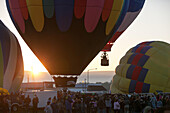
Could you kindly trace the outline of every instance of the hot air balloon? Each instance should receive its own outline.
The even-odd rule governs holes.
[[[101,65],[104,66],[108,66],[108,63],[109,61],[106,60],[108,60],[107,53],[105,52],[110,52],[114,42],[118,39],[123,32],[127,29],[136,18],[138,16],[142,9],[144,4],[145,0],[126,0],[124,3],[123,7],[121,11],[121,15],[120,15],[118,20],[115,25],[113,30],[114,32],[113,31],[113,36],[105,46],[102,50],[104,53],[102,56],[102,58]],[[104,62],[106,61],[108,62]]]
[[[113,78],[111,86],[111,92],[114,93],[135,93],[133,92],[140,93],[145,93],[166,92],[170,92],[170,58],[169,60],[170,52],[170,44],[164,42],[158,41],[152,41],[148,42],[144,42],[139,44],[128,51],[124,57],[120,60],[120,64],[117,66],[116,70],[116,74]]]
[[[129,0],[47,0],[6,0],[9,13],[14,24],[24,40],[46,68],[51,75],[80,75],[81,73],[87,66],[92,60],[102,49],[113,36],[115,33],[115,26],[119,25],[120,18],[123,18],[125,14],[128,10],[127,9],[129,2]],[[140,0],[136,0],[131,3],[137,3],[141,4]],[[138,7],[137,6],[132,4],[133,7]]]
[[[22,57],[21,49],[17,40],[13,33],[1,22],[3,21],[0,21],[0,55],[0,87],[6,89],[10,92],[14,92],[18,91],[22,82],[24,74],[23,58]]]

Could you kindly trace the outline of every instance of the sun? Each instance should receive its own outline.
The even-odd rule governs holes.
[[[35,69],[31,72],[35,75],[37,75],[41,72],[39,70],[35,70]]]
[[[35,76],[36,75],[37,76],[41,71],[40,67],[39,69],[38,66],[32,66],[31,69],[32,74]]]

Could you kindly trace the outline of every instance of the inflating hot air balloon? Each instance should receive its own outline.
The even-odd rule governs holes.
[[[139,44],[128,51],[124,57],[120,60],[120,64],[117,66],[116,70],[116,74],[113,78],[111,86],[111,92],[114,93],[135,93],[133,92],[140,93],[144,93],[165,92],[170,92],[170,44],[163,42],[157,41],[153,41],[151,42],[144,42]]]
[[[108,63],[108,58],[104,56],[108,55],[107,54],[106,52],[112,51],[111,50],[111,49],[113,45],[113,44],[120,36],[131,24],[134,21],[141,11],[143,7],[145,0],[125,0],[123,7],[121,11],[121,15],[120,15],[118,20],[115,25],[113,30],[114,32],[113,31],[113,36],[105,46],[102,50],[103,52],[104,50],[104,55],[103,53],[102,58],[101,64],[102,66],[106,66],[110,65]],[[104,57],[106,58],[105,60]],[[107,62],[105,62],[106,60]]]
[[[14,92],[18,91],[22,82],[24,74],[23,58],[22,57],[21,49],[17,40],[13,33],[11,33],[9,29],[0,21],[0,87],[6,89],[10,92]]]
[[[117,27],[125,16],[129,5],[129,0],[14,0],[6,0],[9,13],[14,24],[17,29],[25,41],[31,49],[44,65],[51,75],[80,75],[81,73],[92,60],[102,49],[113,36]],[[143,6],[144,0],[130,0],[134,2],[130,3],[132,7],[138,7],[139,4]],[[140,8],[133,8],[138,9]]]

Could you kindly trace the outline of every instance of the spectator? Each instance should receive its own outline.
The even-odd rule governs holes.
[[[99,113],[104,113],[105,104],[103,100],[104,99],[100,99],[98,102],[98,105]]]
[[[58,109],[58,113],[64,113],[64,107],[63,103],[61,99],[58,99],[57,103]]]
[[[57,101],[56,96],[54,96],[52,100],[52,103],[56,103]]]
[[[152,97],[150,101],[151,103],[152,108],[155,109],[156,109],[157,100],[155,96],[153,94]]]
[[[59,111],[58,110],[58,106],[56,101],[52,101],[51,105],[52,111],[54,113],[58,113]]]
[[[114,113],[119,113],[120,111],[120,105],[118,101],[118,99],[116,99],[114,103]]]
[[[134,108],[134,112],[137,113],[141,113],[142,109],[141,103],[140,100],[140,96],[136,96],[136,98],[134,102],[134,106],[133,104]]]
[[[66,96],[65,104],[67,113],[71,113],[72,109],[71,103],[72,103],[71,97],[69,95],[67,98]]]
[[[24,101],[25,105],[26,111],[29,112],[29,107],[31,100],[29,96],[29,94],[25,99],[25,103]]]
[[[129,97],[125,97],[124,104],[124,113],[129,113],[129,106],[130,102],[128,98]]]
[[[51,106],[49,101],[48,101],[46,106],[44,110],[45,112],[46,113],[53,113],[52,110]]]
[[[33,109],[33,113],[37,113],[37,109],[39,101],[39,100],[36,94],[35,93],[33,100],[32,99]]]
[[[111,98],[107,97],[105,101],[106,109],[106,113],[110,113],[111,111],[111,105],[112,107],[111,102]]]
[[[47,103],[48,101],[51,105],[52,101],[51,103],[51,97],[49,97]]]

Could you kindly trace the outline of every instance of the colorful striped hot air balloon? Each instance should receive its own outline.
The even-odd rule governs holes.
[[[14,92],[18,91],[22,82],[24,74],[24,71],[23,60],[20,46],[16,38],[13,33],[11,33],[9,29],[0,21],[0,87],[6,89],[10,92]]]
[[[128,51],[124,57],[120,60],[120,64],[117,66],[116,70],[116,74],[113,78],[111,86],[111,92],[114,93],[135,93],[133,92],[140,93],[144,93],[165,92],[170,92],[170,44],[164,42],[158,41],[153,41],[151,42],[144,42],[139,44]]]
[[[87,66],[92,60],[102,49],[113,36],[125,17],[131,19],[125,21],[122,23],[129,22],[125,24],[128,25],[134,20],[128,17],[128,8],[129,10],[133,7],[135,11],[134,12],[138,11],[144,5],[144,0],[82,0],[6,0],[9,13],[14,24],[22,37],[31,49],[44,65],[51,75],[80,75],[81,73]]]

